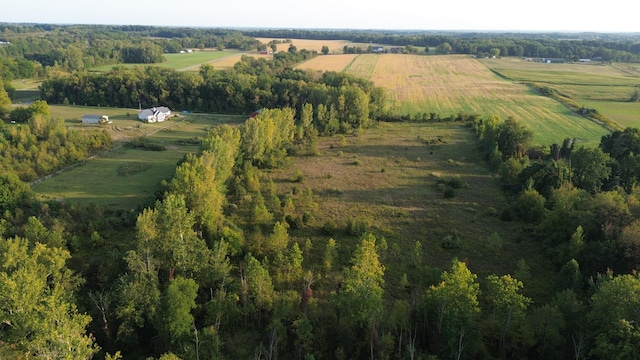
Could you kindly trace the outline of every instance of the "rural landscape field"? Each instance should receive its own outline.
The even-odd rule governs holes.
[[[626,37],[615,42],[515,35],[501,37],[345,31],[331,39],[323,30],[304,32],[320,39],[297,39],[295,30],[240,30],[118,27],[7,27],[0,44],[0,75],[9,73],[0,89],[0,275],[0,358],[148,359],[305,359],[433,360],[438,359],[633,359],[640,351],[640,293],[640,129],[640,61]],[[561,52],[569,45],[576,47],[557,64],[523,54],[527,51]],[[92,124],[81,121],[87,114],[109,117]],[[48,34],[50,51],[42,54],[43,34]],[[149,115],[141,122],[137,115],[144,108]],[[601,59],[605,45],[612,59]],[[159,106],[172,108],[168,119]],[[495,56],[520,51],[522,56]]]

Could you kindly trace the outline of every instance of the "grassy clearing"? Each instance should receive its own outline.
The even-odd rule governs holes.
[[[371,54],[358,56],[347,72],[370,78],[376,85],[387,89],[391,100],[390,104],[392,112],[401,115],[427,113],[436,113],[442,116],[454,115],[460,112],[479,114],[485,116],[495,115],[505,118],[511,116],[527,125],[534,133],[534,143],[545,145],[561,141],[567,137],[577,137],[583,144],[595,145],[608,131],[601,126],[573,113],[561,104],[549,98],[537,94],[524,85],[506,81],[493,73],[475,59],[465,56],[426,56],[387,54],[378,55]]]
[[[337,242],[339,252],[347,261],[359,239],[344,232],[349,221],[358,220],[377,236],[386,238],[389,249],[384,252],[388,290],[393,292],[404,272],[416,241],[421,241],[427,260],[425,265],[447,269],[453,256],[466,261],[471,269],[479,275],[513,273],[519,259],[524,258],[533,269],[552,269],[536,245],[525,242],[526,235],[520,232],[519,225],[500,221],[497,216],[507,204],[492,173],[487,170],[476,150],[473,135],[469,129],[460,124],[446,123],[406,123],[382,123],[375,129],[364,131],[358,137],[348,136],[343,146],[339,137],[321,140],[319,147],[321,155],[313,157],[298,157],[288,169],[269,172],[280,193],[292,193],[294,187],[313,190],[317,207],[313,212],[312,229],[289,232],[302,244],[309,238],[313,245],[313,256],[320,258],[330,236],[322,235],[320,230],[325,222],[331,219],[339,230],[332,236]],[[462,187],[456,190],[454,198],[446,199],[436,185],[442,180],[457,179]],[[450,235],[459,236],[460,248],[446,249],[441,246],[445,238]],[[541,283],[525,285],[540,290],[553,274],[544,273],[538,278]],[[501,244],[487,240],[495,233],[503,240]],[[305,179],[301,182],[291,181],[301,174]]]
[[[156,66],[169,68],[179,70],[191,70],[194,68],[198,69],[201,64],[213,62],[219,59],[229,56],[235,55],[239,52],[233,51],[196,51],[192,53],[178,54],[165,54],[164,57],[166,61],[162,63],[152,64],[118,64],[117,66],[133,67],[136,66]],[[109,72],[115,65],[106,65],[92,68],[89,71],[104,72]]]
[[[625,102],[603,101],[585,101],[583,103],[585,107],[594,108],[613,119],[618,123],[626,127],[631,127],[640,128],[640,102]]]
[[[130,109],[118,109],[69,106],[51,106],[52,115],[65,118],[71,128],[88,130],[103,129],[111,133],[115,141],[125,141],[142,136],[146,136],[166,147],[166,151],[146,151],[124,147],[113,150],[33,186],[34,191],[40,200],[61,200],[86,204],[91,203],[108,206],[117,209],[135,209],[141,206],[145,206],[155,199],[155,192],[159,190],[161,181],[172,177],[177,163],[186,153],[198,151],[197,140],[213,127],[225,123],[236,124],[245,120],[244,117],[225,115],[183,114],[161,123],[143,123],[136,119],[137,112]],[[113,123],[106,126],[80,124],[78,118],[86,113],[107,114]]]
[[[116,209],[134,209],[152,203],[155,198],[155,193],[160,187],[160,182],[164,179],[170,179],[173,175],[177,161],[181,159],[185,153],[192,149],[182,147],[160,152],[130,149],[122,149],[112,152],[105,156],[93,160],[33,186],[34,191],[40,200],[59,200],[86,204],[91,203],[107,206]],[[131,172],[128,176],[122,176],[122,168],[145,168],[144,171]]]

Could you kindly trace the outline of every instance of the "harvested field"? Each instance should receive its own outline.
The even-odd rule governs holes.
[[[311,69],[325,71],[331,71],[340,72],[345,70],[359,55],[353,54],[338,54],[334,55],[321,55],[310,60],[302,63],[296,66],[296,68],[303,69]]]
[[[270,41],[275,40],[281,41],[284,43],[277,44],[277,51],[287,51],[290,45],[293,44],[299,50],[305,49],[310,51],[314,50],[320,52],[323,46],[328,46],[330,53],[342,53],[344,46],[350,44],[350,42],[346,40],[318,40],[296,39],[291,39],[291,42],[283,42],[288,39],[276,38],[255,38],[265,44],[269,43]]]
[[[541,144],[560,142],[567,137],[576,137],[584,143],[595,144],[608,131],[599,125],[573,113],[563,105],[547,97],[539,95],[525,85],[504,80],[492,72],[478,60],[467,56],[454,55],[450,56],[429,56],[386,54],[367,54],[358,56],[345,72],[371,79],[375,85],[388,89],[391,111],[399,115],[428,113],[435,113],[444,117],[462,112],[490,116],[495,115],[504,119],[511,116],[527,125],[535,133],[534,142]]]

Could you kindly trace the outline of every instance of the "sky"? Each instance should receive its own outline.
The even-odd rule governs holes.
[[[629,0],[587,1],[537,0],[531,1],[497,0],[338,0],[217,0],[112,0],[104,2],[68,0],[13,0],[15,5],[0,5],[0,22],[21,23],[137,25],[236,28],[362,29],[419,30],[508,31],[617,32],[640,32],[640,23],[637,19],[637,12]]]

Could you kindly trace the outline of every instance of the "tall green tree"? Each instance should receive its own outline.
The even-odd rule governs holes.
[[[626,274],[613,277],[604,277],[596,284],[597,289],[591,298],[591,311],[587,315],[593,330],[594,337],[591,350],[589,354],[598,358],[617,359],[628,359],[638,357],[640,346],[640,330],[638,326],[640,322],[640,277],[636,274]]]
[[[498,331],[498,348],[503,349],[507,344],[507,339],[510,331],[520,325],[525,317],[527,308],[531,303],[531,299],[525,296],[520,293],[523,287],[522,282],[507,275],[499,276],[490,274],[487,278],[487,296],[491,305],[492,322]]]
[[[478,299],[481,292],[480,287],[476,280],[478,276],[470,272],[465,263],[454,259],[450,271],[444,271],[441,276],[441,282],[436,285],[431,285],[424,296],[427,306],[435,315],[436,343],[442,343],[442,348],[436,349],[444,358],[461,359],[466,350],[477,342],[479,335],[477,325],[477,320],[480,310]]]
[[[10,348],[16,358],[27,358],[33,356],[48,359],[91,359],[99,349],[92,337],[85,331],[91,320],[90,316],[80,313],[75,303],[74,293],[80,281],[65,265],[70,256],[69,252],[60,248],[52,248],[40,243],[33,244],[22,238],[0,239],[0,303],[0,317],[2,321],[2,330],[0,334],[0,348]]]
[[[589,192],[594,193],[599,191],[606,180],[608,180],[611,173],[610,163],[611,159],[610,156],[599,148],[589,148],[582,146],[573,152],[571,159],[571,180],[574,185]]]

